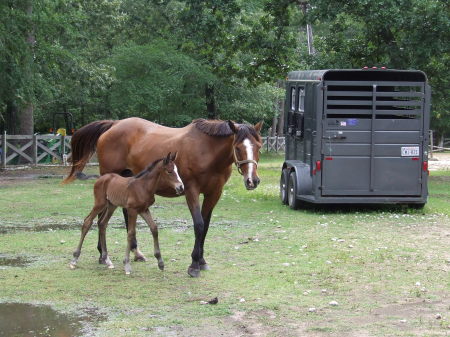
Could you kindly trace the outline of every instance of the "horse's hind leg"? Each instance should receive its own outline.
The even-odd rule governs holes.
[[[148,260],[147,259],[140,251],[137,246],[137,240],[135,235],[132,239],[131,251],[134,253],[135,257],[134,256],[134,261],[144,262]],[[123,208],[123,213],[127,230],[127,234],[128,232],[128,222],[129,224],[128,217],[128,212],[126,208]]]
[[[100,206],[95,206],[89,214],[85,219],[81,230],[81,237],[78,245],[76,249],[73,254],[73,258],[71,262],[70,263],[70,268],[73,269],[75,268],[79,257],[81,253],[81,251],[82,245],[86,235],[91,227],[93,222],[93,220],[97,214],[101,213],[101,212],[104,207],[104,205],[98,205]]]
[[[131,272],[130,255],[130,253],[132,247],[133,239],[135,239],[136,229],[136,225],[137,213],[134,211],[130,210],[129,212],[128,210],[128,224],[127,243],[127,247],[124,262],[125,272],[128,276]]]
[[[148,209],[144,212],[139,214],[144,218],[144,219],[150,228],[153,237],[154,249],[154,255],[155,257],[158,261],[158,266],[160,270],[164,270],[164,264],[160,251],[158,236],[158,229],[157,225],[152,218],[151,214]]]
[[[109,257],[108,254],[106,243],[106,229],[108,225],[108,223],[112,215],[117,207],[109,203],[107,209],[103,214],[98,223],[99,231],[99,239],[101,247],[102,254],[100,258],[100,263],[103,264],[107,265],[110,269],[114,268],[114,266]]]

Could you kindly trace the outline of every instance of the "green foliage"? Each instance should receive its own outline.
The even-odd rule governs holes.
[[[5,79],[0,82],[0,126],[4,127],[8,108],[31,102],[34,106],[36,130],[44,133],[51,125],[53,113],[67,111],[74,113],[76,128],[96,119],[140,116],[172,126],[187,124],[192,118],[208,116],[207,104],[217,117],[251,121],[263,119],[269,122],[275,113],[274,103],[279,94],[272,86],[290,70],[318,68],[359,68],[365,65],[404,69],[419,69],[427,72],[433,91],[433,127],[441,134],[450,129],[449,105],[450,69],[450,9],[446,0],[380,0],[372,1],[340,0],[336,1],[310,0],[308,14],[303,14],[296,0],[253,0],[249,1],[195,0],[37,0],[32,2],[33,13],[26,12],[30,1],[6,0],[0,3],[0,71]],[[307,55],[305,23],[313,24],[316,55]],[[37,41],[31,47],[27,40],[31,31]]]
[[[111,88],[110,95],[111,108],[114,118],[125,118],[131,116],[137,116],[158,122],[167,125],[185,125],[195,118],[200,118],[204,103],[202,94],[204,82],[213,81],[215,77],[197,62],[164,42],[155,40],[150,44],[139,46],[135,45],[121,47],[114,51],[109,63],[115,68],[115,81]]]

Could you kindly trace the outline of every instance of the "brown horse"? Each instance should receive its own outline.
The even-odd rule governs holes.
[[[129,259],[129,255],[132,248],[132,243],[135,238],[136,222],[138,213],[146,222],[150,228],[153,237],[154,245],[154,255],[158,261],[158,266],[162,271],[164,268],[164,263],[160,252],[158,236],[158,229],[156,224],[152,218],[148,208],[154,203],[156,189],[160,185],[170,186],[178,195],[184,192],[184,186],[177,172],[177,168],[174,162],[177,154],[172,155],[169,153],[166,158],[158,159],[150,165],[143,171],[134,177],[126,178],[114,173],[105,174],[98,179],[94,186],[94,193],[95,201],[94,206],[89,214],[84,221],[80,241],[73,255],[73,259],[70,264],[71,269],[75,268],[79,258],[84,239],[97,215],[102,214],[98,222],[100,240],[102,251],[101,259],[110,268],[114,268],[112,263],[107,254],[106,242],[106,229],[109,220],[117,207],[122,207],[126,209],[128,214],[128,243],[124,262],[126,275],[131,273],[131,267]]]
[[[92,154],[97,150],[101,175],[112,172],[120,174],[140,172],[148,162],[160,157],[165,153],[178,151],[176,162],[185,187],[185,196],[194,222],[195,242],[191,256],[193,261],[188,270],[189,276],[198,277],[201,271],[209,268],[204,258],[204,244],[213,210],[220,198],[224,185],[231,175],[233,162],[237,165],[239,172],[243,175],[245,187],[249,190],[256,188],[260,181],[257,172],[257,165],[259,158],[259,150],[262,144],[260,134],[262,121],[254,126],[226,121],[210,121],[199,119],[182,128],[169,128],[138,118],[129,118],[118,121],[98,121],[88,124],[77,131],[72,138],[71,172],[64,182],[72,181],[83,169]],[[165,197],[176,197],[175,191],[167,186],[159,186],[156,193]],[[137,259],[143,258],[134,241],[135,255]],[[201,209],[199,199],[200,193],[204,196]]]

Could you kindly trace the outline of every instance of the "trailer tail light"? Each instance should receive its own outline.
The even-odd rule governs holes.
[[[428,173],[429,176],[429,170],[428,163],[427,161],[423,161],[422,166],[423,171]]]
[[[325,160],[333,160],[333,157],[325,157]]]
[[[321,170],[321,162],[322,161],[318,160],[316,162],[316,170],[319,171]]]
[[[417,157],[413,157],[412,159],[413,161],[417,161],[420,159]]]

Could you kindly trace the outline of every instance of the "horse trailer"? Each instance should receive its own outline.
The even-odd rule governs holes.
[[[427,200],[429,125],[431,90],[422,71],[413,71],[366,68],[358,70],[327,70],[293,71],[288,74],[286,85],[285,123],[284,127],[286,144],[285,160],[283,164],[280,182],[280,195],[282,202],[295,209],[303,202],[326,204],[369,204],[407,204],[413,207],[423,207]]]

